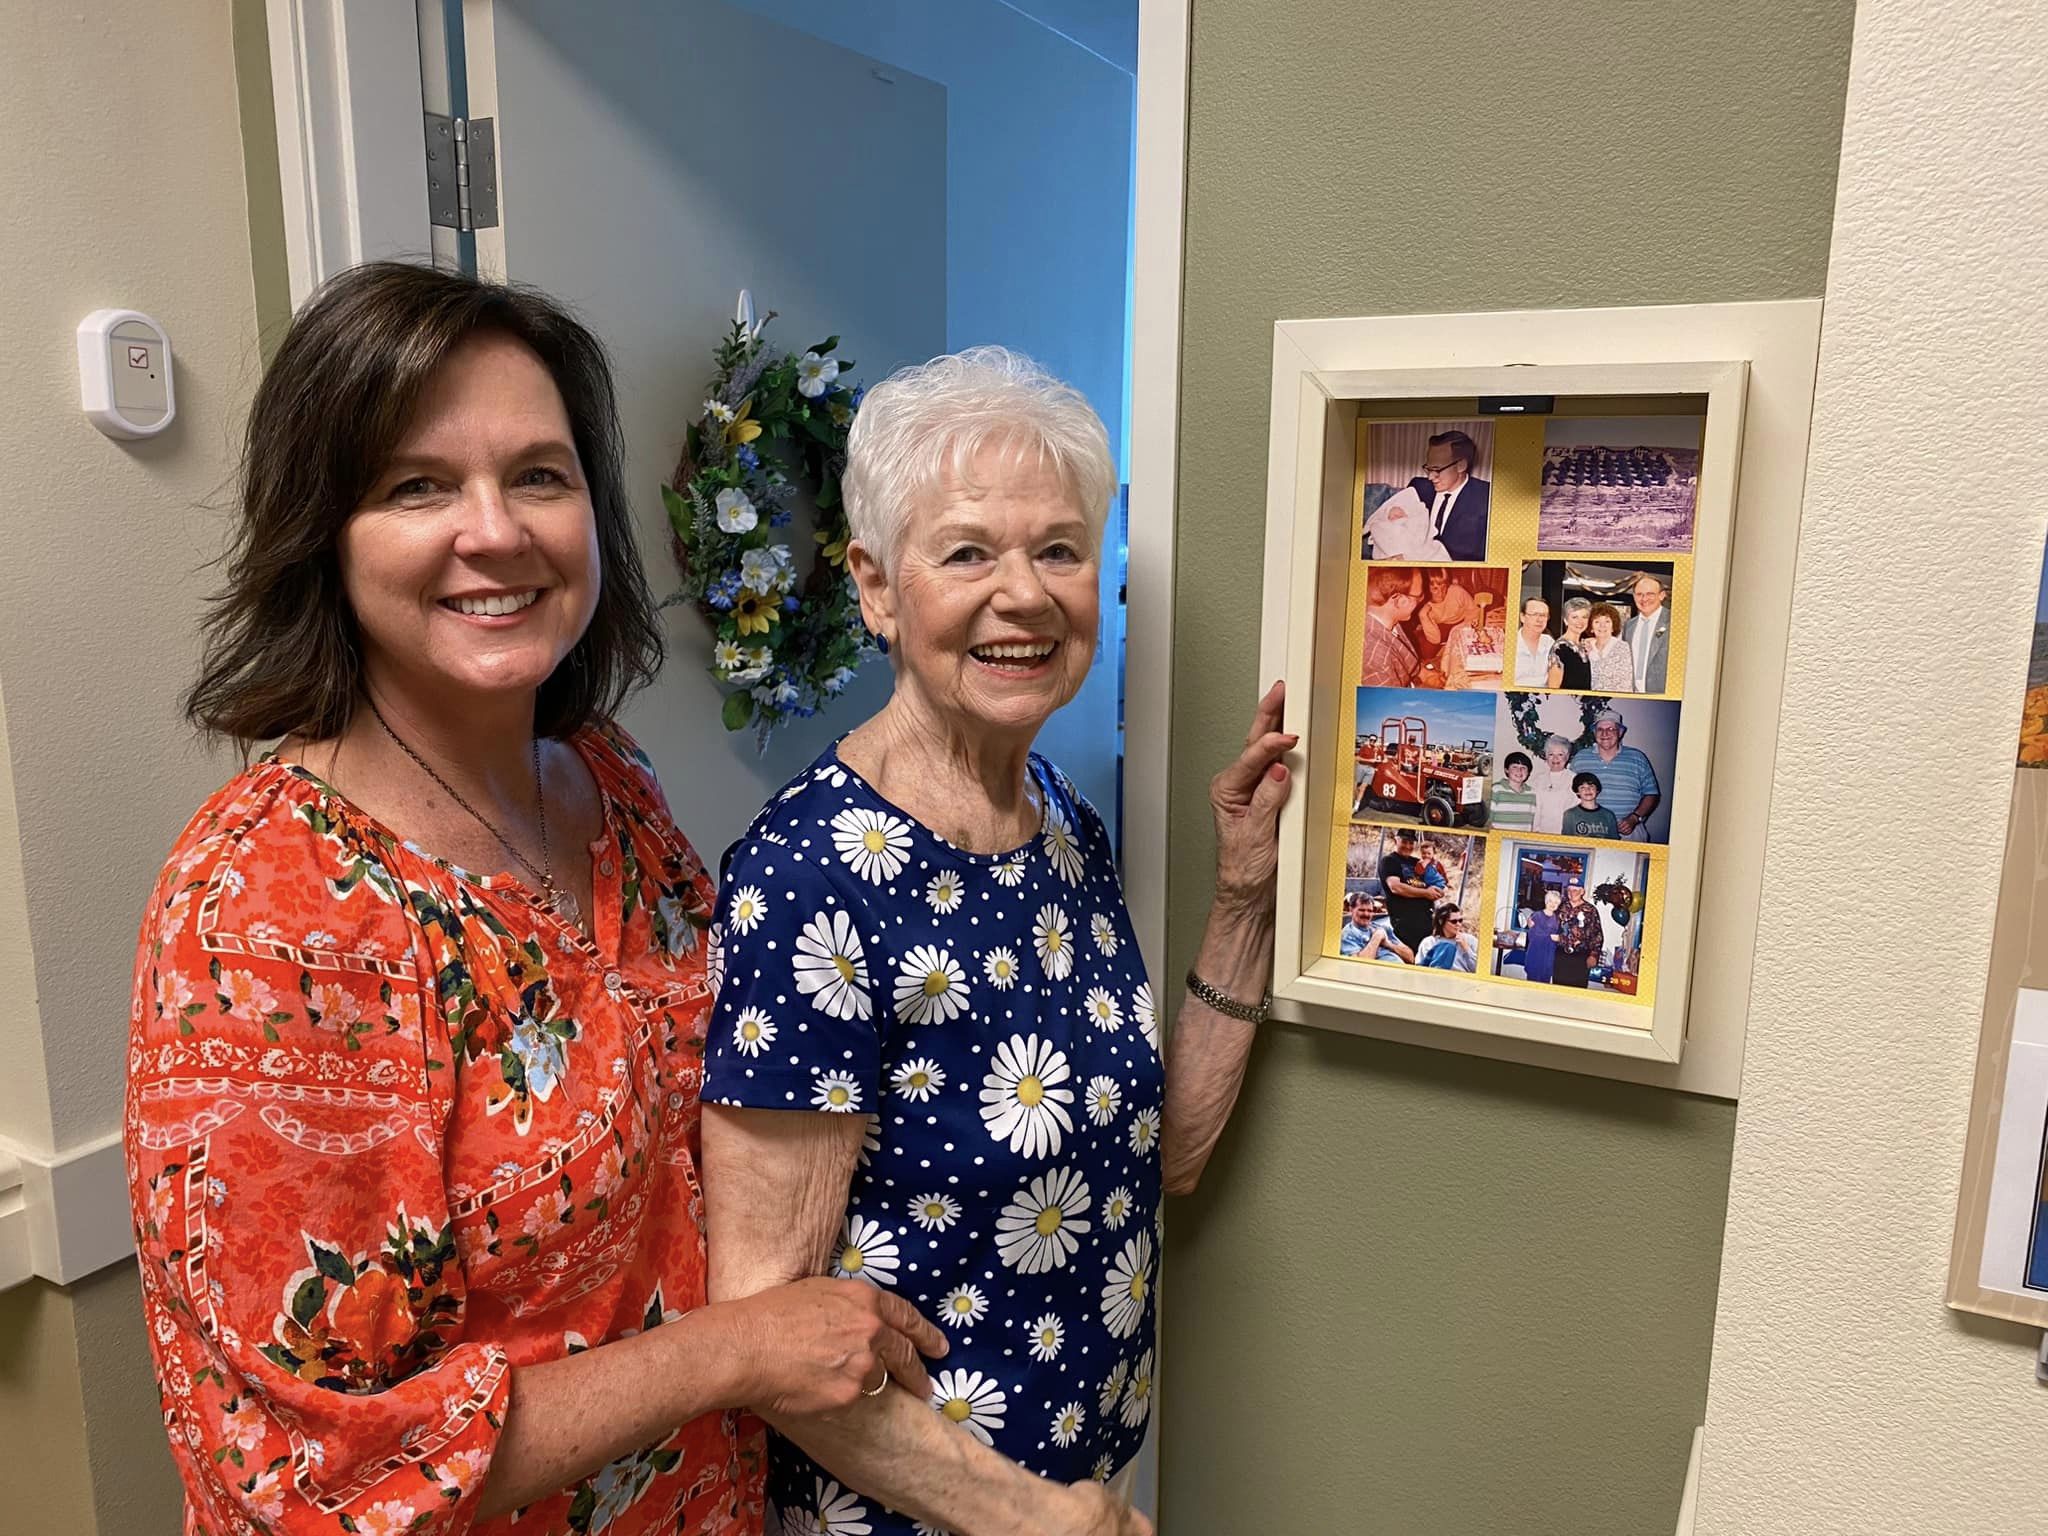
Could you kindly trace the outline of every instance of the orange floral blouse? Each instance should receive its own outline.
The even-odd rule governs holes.
[[[399,839],[300,767],[264,758],[216,792],[175,844],[140,930],[124,1127],[146,1316],[171,1444],[187,1493],[186,1532],[393,1535],[467,1531],[754,1534],[762,1529],[760,1426],[738,1411],[708,1416],[514,1515],[477,1525],[475,1506],[503,1424],[511,1368],[556,1358],[671,1321],[706,1302],[701,1196],[696,1169],[704,1033],[718,979],[711,879],[672,821],[648,763],[611,727],[573,739],[603,794],[604,830],[593,846],[594,940],[582,937],[509,876],[472,876]]]

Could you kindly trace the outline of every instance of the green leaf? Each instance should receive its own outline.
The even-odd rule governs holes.
[[[318,1273],[306,1279],[294,1294],[290,1306],[291,1316],[303,1328],[309,1328],[319,1313],[325,1301],[325,1281]]]
[[[827,337],[825,341],[808,350],[814,351],[822,357],[831,353],[838,346],[840,338],[836,334]]]
[[[693,523],[692,510],[688,501],[671,486],[664,483],[661,488],[662,499],[672,529],[681,536],[688,537]]]
[[[755,702],[750,692],[737,692],[726,697],[721,710],[722,721],[727,731],[738,731],[745,728],[753,718]]]
[[[309,1242],[309,1247],[318,1273],[345,1286],[352,1285],[357,1276],[353,1266],[338,1250],[316,1243]]]

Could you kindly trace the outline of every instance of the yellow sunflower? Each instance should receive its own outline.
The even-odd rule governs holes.
[[[843,567],[846,562],[850,534],[842,533],[835,539],[828,531],[820,530],[813,533],[814,540],[822,546],[822,554],[833,567]]]
[[[771,595],[743,592],[734,605],[733,612],[739,633],[743,635],[758,633],[765,634],[779,621],[779,600]]]
[[[750,397],[738,410],[733,419],[725,428],[724,435],[727,445],[736,447],[753,441],[762,435],[762,428],[759,422],[752,419],[752,401]]]

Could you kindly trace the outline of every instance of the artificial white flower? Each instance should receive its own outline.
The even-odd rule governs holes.
[[[1154,1351],[1148,1348],[1140,1358],[1133,1370],[1123,1401],[1121,1416],[1125,1426],[1136,1427],[1144,1422],[1149,1413],[1152,1382]]]
[[[1153,1248],[1150,1232],[1141,1231],[1125,1242],[1118,1259],[1108,1267],[1101,1291],[1101,1310],[1104,1323],[1113,1338],[1129,1338],[1138,1329],[1150,1291]]]
[[[743,936],[751,933],[766,915],[768,905],[762,892],[756,886],[743,886],[733,897],[729,909],[730,926],[734,932]]]
[[[740,534],[752,530],[758,523],[758,514],[753,504],[743,491],[736,488],[727,488],[719,492],[715,498],[715,520],[721,531],[731,534]]]
[[[707,399],[704,403],[704,411],[722,425],[728,425],[735,419],[736,413],[733,407],[715,399]]]
[[[752,659],[750,654],[746,665],[729,673],[725,680],[735,685],[744,687],[756,684],[765,677],[772,664],[772,656],[757,661]]]
[[[1120,1031],[1124,1021],[1121,1007],[1107,989],[1099,987],[1090,989],[1084,1004],[1085,1011],[1091,1023],[1106,1032],[1113,1033]]]
[[[762,684],[751,689],[753,697],[760,703],[780,708],[794,704],[798,697],[798,690],[786,677],[771,684]]]
[[[1048,903],[1039,910],[1033,925],[1034,944],[1041,966],[1052,980],[1064,980],[1071,972],[1074,963],[1068,916],[1055,904]]]
[[[946,1419],[961,1426],[987,1446],[994,1446],[991,1431],[1004,1428],[1007,1397],[993,1376],[962,1368],[940,1371],[935,1379],[930,1398],[931,1405]]]
[[[1026,1037],[1013,1036],[994,1051],[992,1070],[984,1076],[980,1114],[993,1140],[1007,1143],[1011,1151],[1031,1158],[1058,1154],[1063,1134],[1073,1128],[1066,1106],[1073,1101],[1073,1090],[1062,1086],[1072,1074],[1068,1062],[1050,1039],[1042,1040],[1034,1033]]]
[[[925,900],[933,912],[940,915],[949,915],[958,910],[962,902],[964,895],[961,878],[956,871],[945,870],[934,876],[924,889]]]
[[[1049,860],[1060,877],[1070,884],[1077,885],[1081,882],[1083,870],[1080,842],[1071,825],[1056,805],[1049,803],[1045,807],[1042,840]]]
[[[736,642],[722,640],[715,643],[713,649],[713,664],[719,671],[729,673],[739,668],[742,662],[742,649]]]
[[[838,376],[841,366],[835,358],[821,357],[817,352],[807,352],[797,361],[798,392],[808,399],[816,399],[823,395]]]
[[[962,1207],[952,1196],[936,1192],[917,1197],[911,1204],[911,1213],[915,1221],[926,1231],[945,1232],[959,1219]]]
[[[1129,1142],[1132,1152],[1141,1156],[1150,1152],[1157,1141],[1160,1123],[1160,1111],[1155,1107],[1136,1111],[1129,1133]]]
[[[931,945],[914,945],[901,962],[894,990],[895,1012],[901,1021],[912,1024],[944,1024],[959,1015],[967,1007],[967,985],[964,971],[945,949]]]
[[[1127,1223],[1133,1208],[1133,1197],[1128,1187],[1120,1186],[1104,1202],[1103,1213],[1104,1226],[1111,1230],[1119,1230]]]
[[[1107,914],[1097,913],[1091,917],[1091,936],[1098,950],[1105,956],[1115,956],[1120,942],[1113,922]]]
[[[1009,990],[1016,982],[1018,971],[1018,961],[1014,951],[1006,947],[999,946],[988,953],[984,960],[984,972],[988,981],[999,990]]]
[[[1098,1075],[1091,1078],[1085,1090],[1084,1105],[1091,1122],[1099,1127],[1112,1123],[1121,1106],[1122,1088],[1111,1076]]]
[[[815,1007],[837,1019],[869,1019],[873,1007],[867,989],[869,981],[862,943],[849,914],[843,909],[817,913],[804,927],[797,940],[791,968],[799,991],[813,997]]]
[[[919,1058],[902,1063],[892,1075],[891,1090],[899,1096],[916,1103],[927,1102],[937,1090],[944,1088],[948,1076],[938,1063],[929,1059]]]
[[[988,1305],[986,1297],[980,1289],[970,1284],[962,1284],[947,1293],[941,1300],[939,1320],[950,1327],[964,1327],[976,1325],[987,1315]]]
[[[837,668],[823,680],[821,685],[825,693],[835,696],[842,692],[856,674],[850,669],[843,666]]]
[[[870,1218],[850,1216],[842,1229],[842,1239],[832,1272],[836,1278],[864,1280],[879,1286],[892,1286],[896,1283],[900,1252],[895,1235]]]
[[[999,884],[1009,888],[1020,886],[1025,876],[1025,866],[1021,860],[1012,858],[999,863],[993,867],[992,874]]]
[[[778,1032],[777,1027],[765,1010],[757,1006],[750,1006],[741,1010],[735,1021],[733,1038],[735,1049],[748,1057],[757,1057],[774,1042]]]
[[[831,1113],[853,1113],[860,1109],[860,1085],[852,1074],[841,1071],[820,1073],[813,1085],[813,1096],[811,1108]]]
[[[778,544],[764,548],[744,550],[741,559],[741,587],[745,590],[764,595],[779,593],[794,583],[794,575],[789,548]]]
[[[1013,1197],[996,1222],[997,1244],[1002,1263],[1030,1275],[1063,1266],[1080,1245],[1080,1235],[1092,1227],[1085,1217],[1092,1204],[1088,1186],[1076,1169],[1057,1169],[1035,1177]]]
[[[1063,1321],[1055,1314],[1048,1312],[1030,1324],[1028,1328],[1031,1338],[1030,1352],[1034,1358],[1042,1362],[1049,1362],[1057,1357],[1065,1339],[1065,1329]]]
[[[1123,1395],[1128,1381],[1129,1363],[1123,1360],[1119,1360],[1103,1384],[1098,1397],[1099,1414],[1105,1417],[1112,1412]]]
[[[1053,1419],[1051,1433],[1054,1443],[1062,1448],[1070,1447],[1078,1437],[1085,1420],[1085,1412],[1080,1402],[1068,1402]]]
[[[831,822],[835,846],[843,862],[862,878],[878,884],[895,879],[902,869],[911,844],[909,825],[900,818],[867,808],[849,807],[836,814]]]
[[[1153,995],[1149,982],[1143,982],[1137,988],[1133,1001],[1133,1014],[1144,1037],[1156,1053],[1160,1046],[1160,1034],[1156,1017]]]

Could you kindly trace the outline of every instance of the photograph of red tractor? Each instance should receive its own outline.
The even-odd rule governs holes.
[[[1418,715],[1385,717],[1376,736],[1359,735],[1354,814],[1377,814],[1410,817],[1430,826],[1483,826],[1486,822],[1486,787],[1491,768],[1490,743],[1469,739],[1459,747],[1430,745],[1428,723]]]

